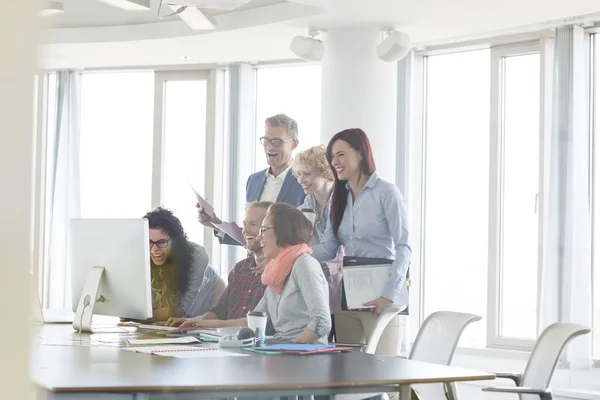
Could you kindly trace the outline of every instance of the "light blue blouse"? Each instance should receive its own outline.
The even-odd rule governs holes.
[[[320,216],[317,211],[317,203],[314,194],[308,194],[305,198],[304,202],[299,208],[300,210],[305,209],[312,209],[316,215],[316,219],[314,225],[313,235],[311,240],[311,244],[315,244],[319,242],[323,236],[326,230],[329,219],[329,200],[325,205],[321,211]]]
[[[339,228],[338,235],[334,235],[330,222],[328,221],[326,231],[319,244],[312,247],[313,251],[312,256],[319,261],[326,261],[335,257],[338,247],[343,244],[347,256],[395,259],[392,265],[390,279],[385,287],[381,296],[399,304],[408,304],[408,292],[406,282],[406,275],[411,259],[411,249],[408,243],[408,226],[406,206],[399,189],[395,185],[380,179],[374,171],[356,198],[352,199],[352,192],[348,189],[348,202]]]

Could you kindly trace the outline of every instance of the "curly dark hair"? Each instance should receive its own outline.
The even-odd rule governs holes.
[[[190,244],[188,237],[179,219],[175,216],[171,210],[159,207],[154,210],[147,213],[143,218],[147,218],[149,225],[149,229],[157,229],[161,230],[171,238],[172,253],[174,257],[175,263],[177,270],[177,283],[178,297],[186,291],[189,279],[189,273],[193,260],[193,248]]]

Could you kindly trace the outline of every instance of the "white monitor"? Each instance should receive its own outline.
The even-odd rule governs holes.
[[[75,314],[73,321],[74,330],[91,332],[91,322],[93,314],[140,319],[152,318],[151,284],[148,223],[147,219],[70,219],[70,244],[69,242],[73,310]]]

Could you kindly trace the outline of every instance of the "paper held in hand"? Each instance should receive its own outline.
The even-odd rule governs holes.
[[[347,306],[347,310],[367,308],[363,304],[370,301],[379,298],[390,278],[391,268],[391,264],[381,264],[377,265],[363,265],[343,266],[342,271],[344,288]]]
[[[216,217],[215,216],[214,210],[213,206],[196,191],[193,186],[188,179],[188,183],[195,196],[198,203],[202,209],[204,213],[205,213],[212,218]]]

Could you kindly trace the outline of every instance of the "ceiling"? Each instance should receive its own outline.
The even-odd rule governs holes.
[[[194,32],[177,18],[158,19],[158,0],[153,0],[152,10],[143,12],[129,12],[92,0],[65,0],[65,13],[45,20],[44,44],[41,55],[42,66],[49,68],[119,67],[124,66],[169,65],[189,62],[202,64],[283,60],[295,58],[287,47],[293,36],[307,33],[310,28],[331,29],[346,27],[398,28],[409,33],[416,44],[422,46],[456,40],[543,29],[563,24],[573,20],[600,20],[600,2],[596,0],[352,0],[253,0],[241,8],[231,11],[210,10],[218,24],[218,30],[207,32]]]

